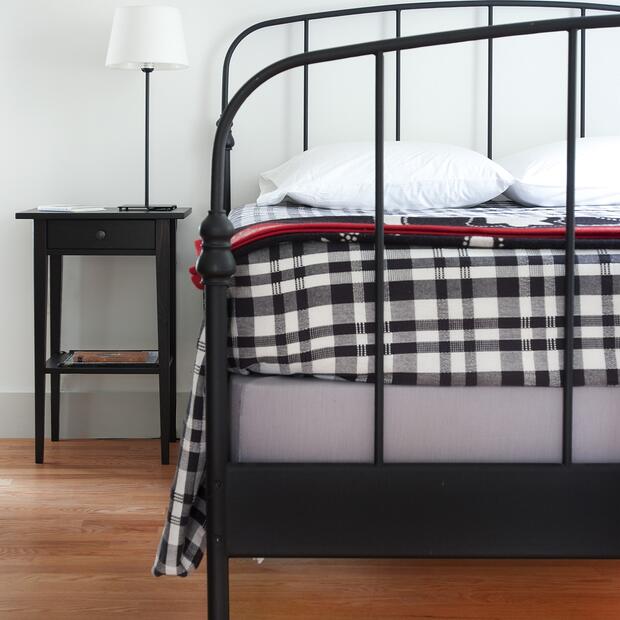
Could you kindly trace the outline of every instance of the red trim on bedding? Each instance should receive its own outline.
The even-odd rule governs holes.
[[[511,237],[532,238],[563,238],[565,234],[565,227],[543,228],[501,228],[483,227],[416,224],[386,224],[384,228],[386,234],[411,235],[466,236]],[[232,237],[232,249],[236,250],[249,244],[269,237],[297,233],[331,233],[335,232],[354,233],[373,233],[375,228],[374,224],[347,222],[318,222],[296,223],[266,222],[253,225],[238,232]],[[583,226],[576,229],[576,237],[604,239],[616,238],[620,237],[620,227],[616,226],[603,227],[597,226]]]
[[[233,251],[267,238],[298,233],[312,234],[331,233],[373,233],[375,228],[374,224],[349,222],[304,222],[288,223],[275,221],[255,224],[241,230],[234,234],[231,241]],[[416,224],[385,224],[385,233],[403,236],[416,235],[455,236],[485,236],[497,238],[517,237],[526,238],[563,238],[565,234],[565,227],[543,228],[503,228]],[[576,228],[576,238],[605,239],[613,239],[620,238],[620,226],[581,226]],[[189,270],[192,282],[198,288],[203,289],[201,278],[193,265]],[[202,247],[201,240],[195,240],[195,254],[199,255]]]

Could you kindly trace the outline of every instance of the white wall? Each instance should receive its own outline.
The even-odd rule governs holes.
[[[3,353],[0,359],[0,437],[32,436],[32,236],[30,223],[14,221],[14,211],[48,203],[122,204],[142,199],[143,81],[139,72],[110,71],[103,66],[113,10],[120,0],[5,0],[0,25],[0,269],[4,299],[0,306],[0,330]],[[194,206],[193,217],[179,225],[179,391],[184,395],[190,387],[194,342],[200,322],[200,298],[184,274],[193,260],[192,241],[208,204],[210,149],[219,108],[221,64],[227,45],[238,32],[255,21],[298,12],[378,3],[351,0],[341,3],[325,0],[251,2],[247,0],[166,0],[182,10],[191,65],[188,71],[155,73],[152,79],[152,200]],[[148,347],[156,344],[153,259],[126,258],[66,258],[62,347]],[[485,142],[485,44],[466,44],[439,49],[411,51],[403,55],[403,138],[448,141],[483,150]],[[496,43],[496,154],[562,137],[565,124],[566,37],[558,33]],[[247,202],[256,196],[256,174],[301,149],[301,71],[277,78],[252,96],[235,121],[236,148],[233,156],[234,202]],[[64,436],[155,436],[158,428],[154,377],[64,377]],[[372,61],[362,59],[310,69],[310,143],[372,137]],[[588,130],[591,135],[620,132],[620,89],[618,67],[620,32],[600,31],[588,35]],[[264,64],[300,50],[301,26],[260,32],[240,46],[232,70],[232,89]],[[311,48],[391,36],[393,24],[390,16],[365,16],[317,23],[311,34]],[[485,11],[480,9],[411,12],[403,17],[403,35],[485,24]],[[570,11],[496,9],[496,22],[567,16]],[[388,92],[387,136],[393,129],[391,88]],[[393,76],[393,61],[389,59],[387,79]]]

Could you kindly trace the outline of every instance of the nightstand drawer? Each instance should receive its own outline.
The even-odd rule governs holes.
[[[48,220],[48,249],[71,250],[89,249],[122,250],[147,250],[155,248],[155,221],[127,220],[123,221],[87,219],[83,220],[61,221]]]

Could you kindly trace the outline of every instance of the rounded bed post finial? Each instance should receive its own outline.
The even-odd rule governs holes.
[[[202,251],[196,263],[196,269],[203,279],[204,285],[228,285],[235,272],[235,262],[231,247],[231,238],[234,231],[234,227],[224,212],[220,211],[211,211],[203,221],[200,228],[200,234],[202,241]]]

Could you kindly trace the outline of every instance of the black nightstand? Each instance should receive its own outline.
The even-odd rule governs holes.
[[[173,211],[149,212],[121,212],[116,208],[109,208],[104,211],[77,213],[42,212],[35,209],[16,213],[16,219],[32,219],[34,223],[34,335],[35,383],[35,463],[44,463],[45,396],[46,374],[51,375],[51,440],[59,441],[60,375],[67,373],[102,374],[159,374],[161,446],[161,464],[169,464],[169,443],[176,439],[176,222],[191,215],[191,208],[179,208]],[[154,255],[156,260],[158,352],[157,361],[111,366],[73,366],[65,363],[71,352],[60,351],[63,255]],[[50,343],[51,357],[47,358],[46,343],[48,291],[48,256],[49,264]]]

